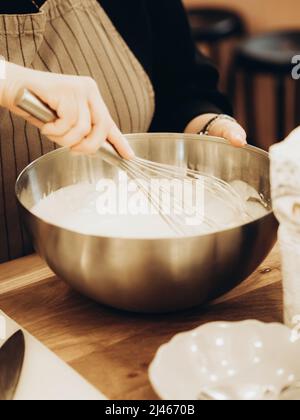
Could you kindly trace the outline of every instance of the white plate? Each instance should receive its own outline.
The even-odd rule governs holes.
[[[233,399],[250,400],[261,399],[260,390],[266,387],[278,392],[285,386],[300,379],[300,340],[295,340],[295,336],[286,326],[279,324],[264,324],[257,321],[246,321],[237,323],[210,323],[190,332],[177,335],[167,344],[160,348],[149,370],[150,380],[157,394],[164,400],[197,400],[202,390],[216,389],[227,386],[239,397]]]

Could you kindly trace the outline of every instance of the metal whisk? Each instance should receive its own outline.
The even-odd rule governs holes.
[[[179,235],[188,235],[194,232],[195,226],[189,226],[186,222],[188,215],[192,214],[194,210],[189,203],[186,204],[181,194],[178,196],[173,192],[163,186],[163,181],[159,187],[159,191],[152,192],[147,188],[152,179],[173,181],[178,180],[186,185],[188,191],[195,191],[197,187],[195,183],[200,182],[205,193],[209,193],[223,204],[225,200],[227,206],[240,218],[242,214],[247,218],[247,210],[239,194],[227,183],[211,175],[208,175],[199,171],[154,162],[136,157],[135,159],[130,161],[123,159],[117,156],[118,161],[113,162],[121,169],[126,172],[133,181],[135,181],[140,190],[145,194],[151,204],[174,232]],[[199,217],[199,225],[206,228],[210,231],[216,230],[222,227],[204,211]],[[105,147],[101,152],[105,159],[113,163],[111,159],[111,151]],[[171,206],[165,209],[162,198],[163,194],[170,196]]]
[[[192,234],[195,228],[187,225],[186,220],[188,215],[194,214],[194,209],[185,204],[182,196],[177,197],[175,193],[160,185],[159,190],[154,193],[149,186],[152,179],[173,181],[178,180],[188,186],[190,191],[195,190],[197,183],[201,182],[205,193],[212,194],[214,198],[224,203],[234,211],[238,217],[247,217],[247,212],[245,204],[235,189],[223,180],[196,170],[158,163],[137,157],[131,160],[123,159],[109,143],[106,143],[99,152],[105,161],[125,172],[136,184],[138,188],[146,197],[151,205],[157,212],[176,235],[180,236]],[[32,93],[25,89],[19,93],[16,103],[16,106],[44,123],[54,122],[57,118],[56,113],[52,110]],[[204,212],[199,220],[199,224],[205,227],[211,231],[221,228],[216,221],[211,218]],[[172,201],[172,206],[166,211],[161,195],[169,196]]]

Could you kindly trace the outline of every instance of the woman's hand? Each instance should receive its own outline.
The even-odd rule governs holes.
[[[244,147],[247,143],[247,135],[245,131],[237,122],[229,120],[230,119],[220,118],[214,122],[209,130],[209,135],[219,137],[225,138],[227,140],[233,145],[237,147]],[[199,133],[206,125],[210,120],[216,116],[216,114],[204,114],[194,119],[186,128],[185,132],[190,133]]]
[[[134,157],[134,153],[113,120],[103,100],[96,83],[93,79],[86,77],[60,75],[32,70],[6,62],[6,79],[1,81],[0,96],[0,104],[16,114],[21,116],[31,123],[40,128],[42,133],[54,142],[62,146],[68,147],[77,152],[88,153],[95,153],[107,139],[113,145],[122,156],[129,159]],[[44,125],[19,109],[14,104],[18,93],[21,88],[27,88],[57,113],[58,117],[57,121]]]

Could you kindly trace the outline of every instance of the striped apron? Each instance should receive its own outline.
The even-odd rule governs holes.
[[[38,13],[30,15],[0,15],[0,55],[4,56],[8,61],[34,69],[59,73],[89,76],[93,77],[98,83],[100,90],[114,120],[124,133],[145,132],[149,129],[154,111],[154,93],[150,80],[141,65],[130,50],[104,11],[96,0],[47,0]],[[55,145],[41,136],[39,130],[1,107],[0,112],[0,263],[23,256],[31,251],[31,245],[22,227],[14,193],[14,187],[17,176],[29,163],[42,155],[55,149]]]

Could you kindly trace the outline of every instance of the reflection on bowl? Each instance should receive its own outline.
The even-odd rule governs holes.
[[[220,394],[224,391],[223,398],[226,393],[226,389],[239,400],[259,400],[262,396],[262,390],[272,390],[276,396],[286,386],[300,380],[300,365],[299,361],[300,347],[300,340],[296,341],[288,328],[280,324],[264,324],[257,321],[247,321],[235,323],[210,323],[193,331],[177,335],[167,344],[160,348],[150,368],[150,379],[155,390],[162,399],[171,400],[197,400],[203,390],[220,390]],[[300,393],[298,389],[298,398]]]
[[[166,239],[134,239],[103,237],[80,234],[49,224],[32,214],[31,209],[44,197],[61,188],[83,182],[93,182],[102,178],[115,178],[118,173],[116,169],[96,157],[92,159],[81,156],[72,156],[67,149],[60,149],[45,156],[30,165],[20,176],[17,182],[16,191],[24,221],[32,237],[36,249],[56,274],[82,293],[104,304],[122,309],[140,312],[165,312],[179,310],[199,305],[230,290],[250,275],[269,253],[275,241],[277,226],[272,210],[263,216],[243,225],[211,234],[190,237]],[[267,153],[250,146],[243,149],[234,148],[222,139],[179,134],[137,134],[128,136],[129,141],[140,157],[163,163],[190,167],[216,176],[226,181],[240,180],[248,183],[268,201],[271,199],[269,177],[269,159]]]

